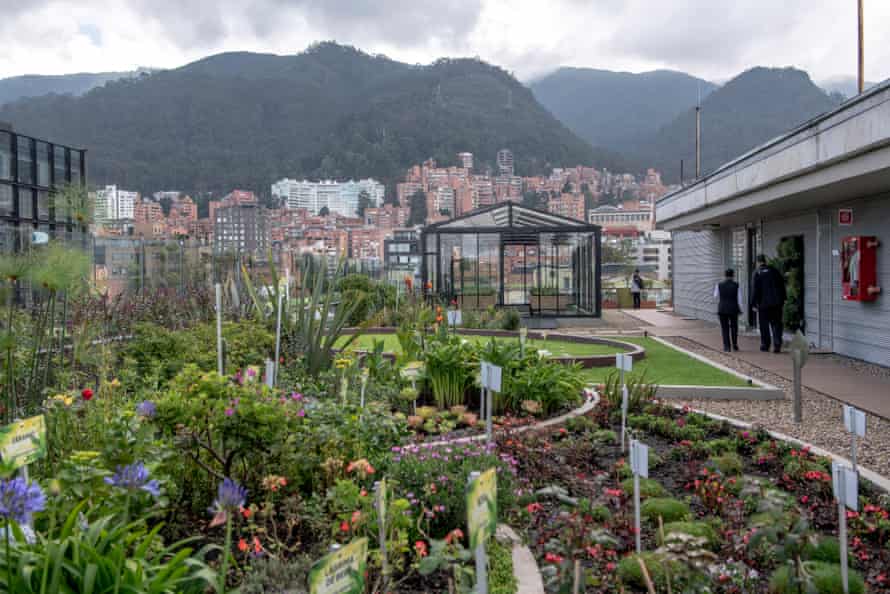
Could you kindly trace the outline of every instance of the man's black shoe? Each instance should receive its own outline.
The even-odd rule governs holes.
[[[760,351],[764,352],[768,352],[769,351],[769,347],[760,346]]]
[[[773,352],[779,354],[777,353],[781,353],[781,349],[779,348],[775,348],[773,351]]]
[[[738,346],[739,345],[734,345],[733,348],[734,351],[738,351],[740,350]]]

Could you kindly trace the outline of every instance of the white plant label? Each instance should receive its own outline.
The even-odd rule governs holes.
[[[833,493],[835,497],[841,504],[854,511],[858,511],[858,473],[851,468],[836,462],[832,462],[832,479]]]
[[[859,437],[865,437],[866,431],[866,417],[865,413],[849,405],[844,405],[843,410],[843,414],[844,424],[848,432],[854,434]]]
[[[447,320],[449,326],[458,326],[462,324],[462,314],[461,310],[449,310],[447,313]]]
[[[616,368],[625,371],[631,371],[633,366],[633,359],[631,355],[621,353],[616,355]]]
[[[634,439],[631,443],[631,457],[630,457],[632,473],[647,479],[649,475],[648,461],[649,451],[648,446]]]
[[[483,361],[481,364],[480,380],[483,388],[497,392],[501,392],[502,378],[502,368],[498,366]]]

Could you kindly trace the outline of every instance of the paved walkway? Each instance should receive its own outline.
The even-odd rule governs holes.
[[[811,353],[802,375],[803,384],[810,389],[847,403],[886,419],[890,419],[890,377],[871,375],[839,361],[836,357]],[[685,319],[672,313],[655,310],[623,310],[623,314],[637,320],[641,328],[659,337],[683,337],[722,353],[723,346],[719,326],[705,321]],[[791,381],[793,372],[791,359],[787,351],[781,354],[765,353],[759,350],[759,336],[745,334],[739,337],[741,351],[733,354],[747,363],[761,368]]]

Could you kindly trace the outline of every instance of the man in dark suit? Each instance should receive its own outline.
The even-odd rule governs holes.
[[[715,285],[714,296],[718,301],[718,315],[720,322],[724,348],[724,352],[738,351],[738,318],[742,311],[740,286],[734,279],[734,270],[730,268],[725,271],[725,280]]]
[[[782,318],[784,304],[786,300],[785,282],[781,273],[775,268],[767,264],[766,256],[762,254],[757,257],[759,266],[754,276],[751,303],[758,311],[758,320],[761,338],[761,351],[769,351],[771,344],[775,353],[781,352],[783,330]]]

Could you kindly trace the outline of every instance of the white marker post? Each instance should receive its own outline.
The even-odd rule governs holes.
[[[273,382],[271,387],[274,387],[278,381],[278,373],[280,365],[280,356],[281,334],[282,319],[283,299],[284,295],[279,288],[277,310],[276,332],[275,353],[275,357],[273,371]]]
[[[641,533],[640,510],[640,477],[648,478],[648,446],[636,440],[631,441],[630,455],[631,469],[633,474],[634,482],[634,511],[635,543],[637,555],[641,553]]]
[[[857,442],[859,437],[865,437],[866,431],[866,417],[865,413],[849,405],[844,405],[843,410],[843,417],[845,428],[851,435],[851,454],[852,470],[858,473],[857,462]]]
[[[448,325],[454,330],[458,326],[462,324],[462,314],[461,310],[449,310],[447,313],[447,317]]]
[[[217,319],[216,329],[217,331],[217,355],[218,371],[219,375],[224,375],[223,355],[222,332],[222,287],[220,283],[215,283],[215,300]]]
[[[620,374],[620,383],[622,391],[622,400],[621,407],[622,415],[621,438],[621,446],[622,452],[626,452],[627,445],[626,436],[626,419],[628,411],[628,404],[629,396],[625,381],[625,371],[629,372],[632,370],[633,360],[630,355],[620,353],[616,355],[616,366],[619,370]]]
[[[486,438],[490,442],[493,435],[492,427],[493,407],[493,397],[492,392],[500,392],[502,388],[502,368],[487,362],[482,361],[481,364],[480,375],[482,387],[483,408],[483,414],[486,414],[485,418],[486,428]]]
[[[265,362],[265,385],[271,389],[274,389],[275,381],[275,363],[271,360],[267,359]]]
[[[858,512],[858,474],[853,469],[834,461],[832,465],[833,493],[838,502],[838,513],[841,573],[844,594],[849,593],[847,537],[846,522],[846,508]]]
[[[521,327],[519,330],[520,354],[521,357],[524,357],[525,353],[525,347],[527,339],[528,331],[528,327]]]
[[[388,567],[386,529],[385,525],[387,508],[386,503],[386,484],[385,479],[382,481],[375,481],[374,486],[378,516],[379,531],[378,532],[380,552],[381,556],[382,588],[385,593],[389,575]]]
[[[369,373],[367,368],[362,369],[361,380],[360,403],[360,408],[364,409],[365,405],[365,397],[366,389],[369,378]]]

